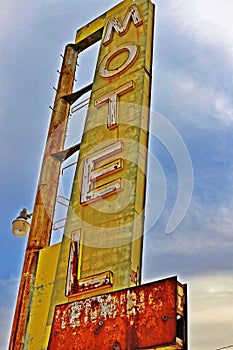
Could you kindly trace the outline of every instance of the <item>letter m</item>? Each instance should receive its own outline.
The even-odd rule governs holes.
[[[123,36],[128,30],[130,23],[131,19],[136,27],[142,24],[143,23],[140,16],[138,9],[136,5],[131,5],[128,9],[122,24],[121,23],[116,17],[111,18],[108,23],[103,41],[103,45],[107,45],[112,41],[113,35],[113,28],[117,33],[118,35]]]

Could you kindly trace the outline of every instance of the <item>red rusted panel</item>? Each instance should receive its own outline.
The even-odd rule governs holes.
[[[135,287],[76,301],[62,305],[56,306],[52,327],[49,345],[48,349],[85,350],[90,350],[94,349],[103,350],[117,349],[126,350],[149,348],[160,345],[173,344],[176,342],[176,324],[177,302],[177,277],[167,279],[136,287]]]

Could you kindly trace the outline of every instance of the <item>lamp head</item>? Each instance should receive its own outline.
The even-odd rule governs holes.
[[[12,232],[15,236],[20,237],[25,237],[29,232],[30,227],[30,223],[26,220],[30,218],[32,214],[28,214],[26,208],[23,208],[19,215],[12,223]]]

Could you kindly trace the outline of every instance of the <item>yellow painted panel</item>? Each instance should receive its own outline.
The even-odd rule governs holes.
[[[137,27],[131,22],[125,34],[121,36],[114,32],[112,42],[105,46],[101,45],[85,128],[80,149],[78,165],[74,180],[70,206],[68,212],[65,230],[61,247],[55,281],[56,285],[51,296],[51,305],[47,321],[47,331],[51,325],[55,305],[65,303],[69,299],[65,295],[65,288],[70,246],[70,236],[73,230],[82,229],[80,255],[78,265],[78,277],[83,278],[101,273],[107,270],[113,271],[113,287],[109,287],[109,291],[122,289],[136,284],[131,279],[131,270],[138,273],[138,280],[140,281],[144,216],[143,210],[145,191],[145,181],[149,114],[147,107],[144,111],[142,106],[149,107],[150,99],[150,64],[152,35],[147,33],[152,24],[148,27],[148,20],[151,20],[151,6],[148,0],[128,0],[121,3],[87,26],[78,31],[75,43],[79,43],[100,30],[114,15],[122,23],[128,8],[133,4],[137,4],[143,23]],[[95,182],[89,183],[90,187],[103,185],[121,178],[123,185],[121,191],[90,203],[81,204],[80,199],[85,159],[95,152],[105,148],[118,140],[123,140],[123,150],[107,158],[99,160],[95,167],[103,166],[114,161],[119,158],[123,160],[123,169],[101,178]],[[127,42],[133,42],[137,45],[138,53],[132,65],[122,73],[110,78],[104,78],[99,75],[99,70],[101,63],[108,53]],[[109,102],[95,108],[95,101],[132,80],[134,84],[134,89],[122,94],[118,97],[117,111],[119,124],[110,130],[107,126],[107,122],[109,110]],[[121,67],[127,57],[124,51],[121,55],[115,56],[108,68],[113,69],[115,65]],[[97,290],[70,296],[69,300],[76,300],[101,293]]]
[[[81,28],[76,32],[75,43],[75,44],[79,44],[82,41],[93,35],[98,31],[103,28],[104,28],[109,18],[115,15],[115,13],[119,11],[119,9],[126,8],[135,2],[131,0],[124,0],[119,4],[114,7],[108,11],[104,13],[94,20]]]
[[[104,14],[87,25],[86,25],[77,31],[75,40],[75,44],[77,44],[83,40],[87,39],[90,36],[95,33],[99,30],[104,27],[105,20],[106,14]]]
[[[27,331],[26,348],[28,350],[43,349],[47,349],[47,345],[49,334],[49,330],[46,326],[48,313],[49,311],[56,272],[61,244],[57,244],[50,247],[47,247],[41,250],[39,254],[38,266],[37,271],[33,296],[32,304],[29,322]]]
[[[138,1],[125,1],[106,13],[106,23],[115,15],[122,24],[129,5],[135,4],[138,8],[143,24],[137,27],[131,22],[126,33],[120,37],[114,30],[112,42],[105,46],[101,45],[86,124],[81,146],[78,166],[75,178],[71,200],[73,213],[73,225],[77,228],[81,227],[83,231],[82,255],[80,261],[80,278],[99,273],[107,269],[113,270],[114,282],[113,289],[124,288],[131,284],[130,279],[131,268],[141,270],[142,240],[143,230],[146,163],[147,153],[149,110],[142,110],[142,106],[149,107],[150,99],[150,81],[152,34],[147,32],[153,29],[152,17],[153,7],[147,0]],[[122,139],[124,144],[123,151],[116,156],[123,159],[123,167],[121,171],[104,178],[97,182],[96,187],[121,177],[123,180],[123,190],[103,200],[98,200],[86,206],[80,205],[80,191],[84,166],[83,162],[88,155],[118,139]],[[127,70],[110,78],[103,78],[99,73],[103,61],[107,55],[123,45],[130,42],[136,43],[138,52],[135,61]],[[119,125],[111,131],[106,127],[109,105],[107,103],[98,108],[94,108],[95,100],[132,80],[134,84],[134,90],[119,96],[118,115]],[[117,67],[121,68],[127,56],[124,51],[121,55],[115,55],[108,67],[110,71]],[[106,161],[111,162],[117,157],[113,155]],[[127,246],[127,251],[123,250],[122,245]],[[122,276],[122,268],[124,268],[124,273]]]
[[[89,41],[92,43],[99,38],[100,34],[104,34],[109,20],[115,15],[122,24],[128,8],[133,4],[138,7],[143,24],[136,27],[131,21],[124,35],[119,35],[114,31],[112,42],[105,46],[101,45],[84,133],[81,145],[77,169],[74,180],[70,206],[68,212],[65,230],[62,243],[41,250],[39,260],[32,303],[32,308],[27,331],[27,350],[47,349],[55,305],[65,303],[69,300],[75,300],[99,294],[100,290],[96,290],[66,297],[65,292],[71,238],[71,233],[75,230],[82,230],[80,252],[78,263],[78,278],[84,278],[110,270],[113,274],[113,286],[108,288],[107,291],[117,290],[135,285],[135,281],[131,281],[131,271],[139,273],[136,280],[140,281],[142,250],[142,242],[144,219],[145,180],[147,157],[147,150],[149,117],[148,108],[150,103],[151,67],[153,16],[153,5],[147,0],[125,0],[86,26],[77,31],[75,43],[85,49]],[[91,187],[104,185],[108,182],[122,179],[122,187],[120,191],[86,205],[80,203],[81,188],[83,178],[84,160],[94,152],[110,145],[117,140],[122,140],[123,148],[120,152],[98,162],[95,166],[106,168],[106,164],[122,158],[122,168],[118,171],[114,171],[90,183]],[[130,41],[137,45],[137,53],[131,65],[120,74],[116,74],[110,78],[104,78],[98,73],[104,59],[111,51]],[[107,128],[107,122],[109,110],[109,102],[95,108],[95,101],[125,84],[133,80],[133,88],[124,93],[119,93],[117,107],[118,125],[111,129]],[[127,50],[122,50],[121,54],[114,55],[108,67],[109,70],[122,67],[127,59]]]

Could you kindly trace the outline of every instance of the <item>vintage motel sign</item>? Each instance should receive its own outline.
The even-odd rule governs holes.
[[[68,246],[61,259],[68,259],[67,254],[69,250],[71,232],[81,230],[79,255],[77,259],[77,273],[78,279],[90,279],[90,285],[94,276],[108,271],[112,272],[112,282],[108,286],[110,290],[115,290],[130,286],[134,286],[140,282],[145,193],[149,115],[151,84],[151,73],[154,7],[150,1],[144,0],[137,1],[125,1],[106,13],[99,54],[85,127],[80,149],[80,154],[71,197],[71,202],[63,244]],[[75,294],[79,289],[78,284],[75,290],[70,290],[68,295]],[[76,41],[82,41],[82,33],[78,32]]]
[[[185,286],[181,285],[174,279],[145,287],[140,285],[143,235],[148,135],[151,82],[154,6],[149,0],[125,0],[86,26],[77,31],[75,42],[72,47],[75,52],[80,52],[100,40],[100,48],[91,95],[69,207],[62,242],[56,245],[44,247],[40,250],[31,303],[31,307],[25,340],[26,349],[60,348],[95,349],[97,344],[100,349],[108,349],[100,335],[96,344],[87,342],[85,334],[94,331],[89,340],[93,339],[104,327],[98,310],[106,310],[105,299],[112,298],[116,301],[111,304],[118,310],[114,321],[108,319],[109,326],[105,329],[108,343],[114,349],[136,349],[142,347],[164,346],[164,349],[182,349],[185,342],[186,309],[185,299],[186,293]],[[158,326],[158,330],[169,328],[169,333],[151,336],[144,325],[143,331],[144,341],[140,340],[141,336],[137,333],[139,325],[149,321],[153,329]],[[60,97],[72,106],[80,92]],[[144,310],[149,309],[139,318],[135,305],[144,305]],[[76,319],[73,324],[69,319],[72,306],[77,306],[72,317]],[[79,318],[79,304],[87,307]],[[76,325],[83,343],[78,345]],[[124,327],[128,329],[127,337],[120,337]],[[154,310],[160,310],[156,318],[152,320]],[[177,313],[181,320],[178,328]],[[157,287],[160,292],[158,296],[155,292]],[[89,308],[91,302],[95,307]],[[84,328],[88,322],[89,329]],[[99,326],[94,325],[98,321]]]

